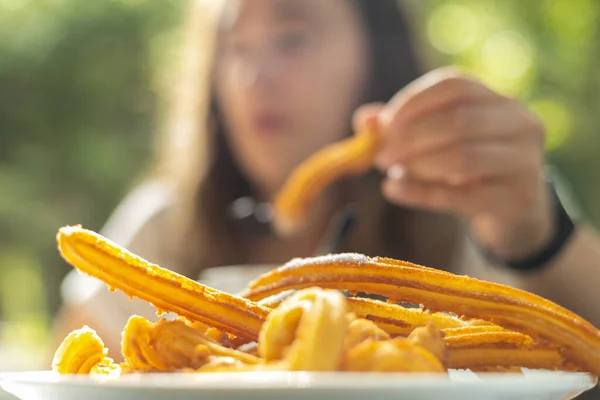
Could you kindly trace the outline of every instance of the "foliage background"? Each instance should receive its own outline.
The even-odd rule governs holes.
[[[180,0],[110,0],[94,1],[62,0],[0,0],[0,322],[0,346],[23,349],[46,342],[49,324],[59,305],[59,283],[69,269],[57,255],[54,236],[58,226],[79,223],[98,231],[116,205],[139,178],[151,161],[166,72],[177,61],[172,53],[185,3]],[[548,128],[548,161],[558,169],[572,209],[580,211],[593,223],[600,224],[600,190],[595,173],[600,167],[600,100],[600,32],[598,28],[600,0],[412,0],[416,24],[433,66],[454,63],[501,91],[521,99],[542,116]]]

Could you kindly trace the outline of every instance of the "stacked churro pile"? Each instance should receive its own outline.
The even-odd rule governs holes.
[[[87,374],[117,377],[131,372],[225,372],[267,370],[417,372],[445,373],[449,369],[471,369],[475,371],[510,371],[521,367],[589,372],[600,376],[600,332],[580,317],[545,299],[524,291],[395,260],[345,254],[294,260],[252,282],[239,297],[210,288],[146,261],[91,231],[76,227],[63,227],[57,234],[59,249],[64,259],[80,271],[103,281],[111,288],[153,304],[160,313],[174,312],[179,318],[152,323],[138,316],[132,316],[123,331],[122,350],[124,362],[119,364],[110,359],[100,337],[88,327],[74,331],[65,339],[55,354],[53,369],[62,374]],[[384,296],[389,299],[388,303],[353,296],[357,291]],[[422,304],[421,308],[403,308],[398,302]]]

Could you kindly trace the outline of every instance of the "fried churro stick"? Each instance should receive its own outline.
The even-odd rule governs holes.
[[[557,349],[532,346],[534,341],[530,336],[517,332],[510,331],[486,321],[478,320],[464,320],[445,313],[433,313],[417,308],[406,308],[400,305],[365,298],[351,297],[347,300],[352,311],[359,317],[373,322],[391,336],[410,334],[413,338],[418,329],[432,324],[444,333],[442,344],[446,346],[449,355],[448,368],[468,368],[472,366],[483,369],[520,367],[554,369],[563,368],[564,361]],[[288,290],[283,296],[276,295],[260,301],[262,305],[275,306],[293,292]],[[358,319],[352,322],[357,325],[362,320]],[[354,339],[353,335],[349,335],[346,340]]]
[[[408,340],[415,344],[420,346],[427,350],[443,363],[446,363],[448,348],[444,340],[445,335],[444,331],[438,328],[432,323],[428,323],[427,325],[415,328],[408,336]]]
[[[350,320],[348,316],[349,312],[345,297],[337,291],[325,290],[317,288],[301,290],[288,299],[269,315],[260,333],[259,346],[259,353],[265,361],[282,363],[285,369],[290,370],[319,371],[334,371],[338,369],[343,356],[346,334]]]
[[[444,329],[444,341],[448,350],[447,364],[449,368],[457,369],[470,368],[485,370],[491,370],[495,368],[510,368],[519,367],[554,370],[559,369],[566,369],[565,361],[558,348],[549,344],[535,343],[531,337],[518,332],[510,331],[498,326],[468,326],[464,327]]]
[[[392,336],[396,336],[401,335],[405,336],[411,333],[415,328],[425,326],[431,322],[439,329],[451,328],[456,328],[475,324],[484,325],[494,325],[490,322],[478,320],[464,320],[445,313],[431,313],[421,308],[407,308],[397,304],[388,303],[372,299],[356,297],[348,297],[347,300],[350,307],[357,317],[366,319],[374,322],[378,326]],[[283,301],[294,293],[293,289],[260,300],[258,303],[266,307],[275,308]]]
[[[262,327],[259,338],[258,351],[265,362],[260,364],[243,364],[231,357],[219,357],[200,368],[199,372],[276,371],[286,370],[293,371],[334,371],[338,369],[348,344],[347,335],[350,327],[352,316],[349,314],[345,298],[339,292],[314,288],[310,288],[295,293],[284,301],[277,309],[273,310]],[[370,326],[355,327],[351,330],[355,333],[353,337],[356,342],[363,340],[367,336],[377,336],[377,328],[371,321],[361,320]],[[388,336],[381,330],[382,335]]]
[[[399,305],[386,303],[377,300],[349,297],[347,300],[351,309],[359,318],[352,321],[346,339],[346,346],[347,351],[366,340],[379,341],[390,339],[388,335],[409,334],[409,338],[428,350],[450,368],[468,368],[472,366],[483,369],[520,367],[554,369],[563,368],[564,360],[556,348],[535,345],[531,337],[518,332],[514,332],[482,320],[466,321],[444,313],[429,313],[425,310],[406,308]],[[424,335],[423,332],[430,332],[432,326],[442,331],[444,337],[439,342],[443,349],[433,350],[431,345],[420,342],[434,334]],[[360,352],[352,355],[352,368],[357,368],[364,363],[374,361]],[[385,363],[384,368],[395,368],[399,371],[409,369],[405,359],[397,363]],[[369,344],[369,351],[377,351],[382,346],[396,354],[398,350],[388,345]],[[270,301],[262,304],[276,305],[273,296]],[[430,340],[434,345],[439,341]],[[287,292],[286,297],[291,296],[291,292]],[[384,330],[379,332],[377,327]]]
[[[343,361],[342,368],[343,371],[365,372],[408,372],[423,373],[427,372],[440,373],[446,372],[446,369],[441,362],[431,352],[403,337],[399,337],[394,339],[382,341],[377,341],[369,338],[351,349],[346,355]]]
[[[425,304],[434,311],[447,311],[473,318],[485,319],[511,330],[520,331],[536,339],[540,337],[548,339],[560,346],[567,361],[571,362],[584,371],[600,376],[600,332],[581,317],[540,296],[510,287],[400,261],[384,258],[371,258],[357,254],[342,254],[294,260],[254,281],[242,295],[255,301],[282,291],[312,286],[364,292],[380,295],[396,301],[405,301],[417,304]]]
[[[365,127],[365,132],[326,147],[309,158],[295,169],[279,193],[274,203],[274,227],[279,234],[286,236],[292,235],[304,228],[308,208],[315,199],[334,181],[344,176],[363,174],[372,168],[375,156],[380,147],[383,137],[377,128],[376,124],[373,122]]]
[[[129,367],[130,371],[138,371],[142,372],[155,370],[160,371],[167,371],[169,368],[156,353],[151,344],[152,338],[152,323],[144,318],[139,316],[132,316],[128,321],[123,331],[122,346],[122,353]]]
[[[534,344],[534,340],[529,336],[519,332],[510,331],[499,326],[466,326],[464,327],[443,329],[444,335],[444,340],[449,347],[453,348],[464,347],[501,346],[505,347],[506,345],[519,346],[529,346]]]
[[[344,347],[345,347],[346,352],[368,339],[376,341],[387,340],[391,339],[390,335],[373,322],[362,318],[355,318],[350,323],[346,334]]]
[[[52,370],[61,374],[93,374],[104,375],[119,374],[119,367],[111,358],[107,357],[108,350],[104,345],[102,340],[95,331],[87,326],[83,326],[82,328],[72,331],[63,341],[55,353],[52,364]]]
[[[431,313],[425,310],[418,308],[407,308],[400,305],[387,303],[381,301],[364,298],[350,297],[348,301],[351,309],[358,317],[367,319],[374,322],[389,334],[393,336],[402,335],[408,335],[416,328],[428,325],[430,322],[440,329],[455,328],[469,326],[469,322],[445,313]]]
[[[263,322],[270,310],[248,300],[213,289],[173,272],[146,261],[94,232],[83,229],[79,226],[62,227],[57,234],[58,249],[65,260],[80,271],[105,282],[111,290],[120,290],[130,297],[137,297],[154,305],[159,312],[172,312],[194,321],[202,322],[250,341],[256,340]]]
[[[253,365],[261,362],[258,358],[242,352],[224,347],[206,337],[203,332],[182,320],[163,320],[153,323],[140,316],[133,316],[129,320],[124,330],[123,337],[122,352],[131,370],[143,372],[154,371],[178,371],[188,369],[196,370],[211,362],[215,358],[228,358],[240,363]]]

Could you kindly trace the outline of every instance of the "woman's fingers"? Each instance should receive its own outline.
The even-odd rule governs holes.
[[[378,123],[385,140],[376,160],[376,166],[389,174],[381,189],[389,201],[404,206],[454,213],[465,217],[478,241],[508,255],[521,245],[513,239],[521,232],[540,232],[547,228],[549,217],[545,184],[542,178],[544,127],[538,119],[519,103],[494,92],[479,82],[450,69],[441,69],[428,74],[412,83],[402,90],[379,111]],[[357,122],[374,117],[375,109],[371,108],[368,112],[357,114]]]
[[[399,177],[391,176],[384,180],[382,184],[382,191],[387,200],[394,204],[407,207],[454,213],[469,220],[475,217],[480,221],[492,216],[495,221],[512,221],[526,218],[539,212],[538,207],[540,193],[545,193],[536,187],[532,187],[531,178],[523,177],[500,179],[492,179],[471,184],[453,186],[448,184],[418,181],[410,178],[406,174]]]
[[[526,138],[529,127],[522,119],[515,117],[514,106],[508,102],[501,104],[490,105],[488,104],[468,105],[452,108],[419,118],[408,123],[400,130],[395,132],[387,131],[385,144],[378,156],[377,163],[378,167],[384,170],[398,163],[404,163],[411,159],[452,146],[458,145],[462,142],[484,140],[502,140],[514,138]]]
[[[396,94],[390,101],[382,112],[382,123],[387,130],[392,131],[398,130],[404,124],[416,118],[450,107],[461,104],[479,104],[499,100],[504,98],[471,78],[462,75],[452,68],[443,68],[431,72],[418,79]]]
[[[440,183],[430,183],[418,181],[404,177],[400,179],[385,179],[382,186],[384,196],[392,203],[412,208],[454,213],[465,218],[469,218],[491,209],[500,210],[503,203],[510,199],[505,198],[507,192],[504,182],[487,182],[483,184],[456,186]]]
[[[528,174],[535,169],[534,165],[539,162],[533,149],[522,141],[514,139],[502,141],[470,141],[460,142],[436,152],[432,152],[408,161],[403,166],[405,174],[412,179],[428,182],[446,183],[452,185],[462,185],[495,178],[505,178],[519,174]]]
[[[353,129],[356,134],[362,134],[364,128],[368,122],[374,120],[378,120],[383,109],[384,109],[385,105],[384,103],[369,103],[358,108],[354,114],[352,119],[352,123]]]
[[[465,204],[465,194],[466,192],[464,188],[458,188],[443,184],[426,183],[408,179],[403,176],[399,179],[392,177],[384,180],[382,188],[384,196],[391,202],[396,204],[414,208],[419,208],[445,212],[455,212],[462,215],[468,208],[468,204]]]

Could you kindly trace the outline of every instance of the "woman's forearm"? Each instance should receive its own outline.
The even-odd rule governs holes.
[[[558,303],[585,318],[597,327],[600,327],[600,239],[593,229],[586,226],[579,226],[564,249],[551,264],[547,265],[544,269],[534,273],[520,276],[521,285],[524,289],[538,294]]]

